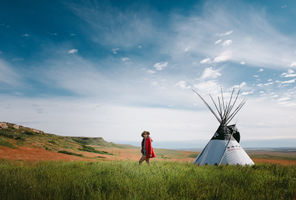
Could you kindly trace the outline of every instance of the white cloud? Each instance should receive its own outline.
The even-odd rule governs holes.
[[[185,52],[189,52],[191,48],[190,47],[191,46],[186,47],[184,50]]]
[[[216,81],[210,80],[208,81],[204,81],[197,84],[194,84],[194,86],[197,90],[202,92],[202,93],[219,94],[220,88],[220,87],[217,83]]]
[[[223,36],[228,36],[232,34],[233,32],[233,30],[229,30],[231,31],[226,31],[228,32],[217,34],[222,37]]]
[[[78,49],[70,49],[68,52],[68,54],[74,54],[78,52]]]
[[[296,67],[296,62],[292,62],[290,65],[290,67]]]
[[[153,70],[149,70],[151,69],[147,70],[147,73],[152,74],[157,73]]]
[[[294,73],[283,73],[280,75],[287,78],[296,77],[296,74]]]
[[[155,63],[153,67],[157,70],[160,71],[167,67],[168,66],[168,62],[159,62]]]
[[[222,45],[226,47],[226,46],[230,46],[232,44],[232,40],[227,40],[223,42]]]
[[[182,80],[180,81],[179,81],[174,85],[181,88],[182,89],[187,89],[192,88],[186,83],[188,82]]]
[[[259,72],[263,72],[265,70],[261,68],[257,71]]]
[[[120,59],[124,62],[129,61],[131,59],[128,57],[123,57]]]
[[[259,87],[263,87],[263,85],[264,84],[260,83],[256,85]]]
[[[263,84],[266,86],[274,84],[272,83],[274,82],[270,82]]]
[[[283,98],[279,98],[278,101],[286,101],[291,99],[288,97],[281,97]]]
[[[224,62],[230,60],[232,57],[232,52],[230,51],[225,51],[221,53],[221,54],[214,58],[214,62],[218,63],[220,62]]]
[[[291,73],[289,74],[294,73],[294,70],[292,69],[288,69],[288,73]]]
[[[210,58],[206,58],[202,60],[199,62],[202,64],[210,63],[211,62]]]
[[[284,84],[288,84],[295,83],[296,79],[292,79],[287,81],[283,81],[280,83]]]
[[[217,40],[215,41],[215,45],[216,45],[222,42],[222,39]]]
[[[215,70],[211,67],[207,67],[209,68],[205,68],[201,77],[201,79],[215,79],[219,77],[220,75],[221,77],[221,72],[220,74],[219,70]]]
[[[293,69],[288,69],[287,73],[282,73],[281,76],[284,77],[289,78],[296,77],[296,72],[295,74]]]
[[[246,82],[241,82],[241,84],[233,86],[235,87],[233,88],[242,88],[246,86],[247,85]]]
[[[245,91],[241,93],[241,95],[246,96],[254,93],[254,91],[252,90],[248,91]]]

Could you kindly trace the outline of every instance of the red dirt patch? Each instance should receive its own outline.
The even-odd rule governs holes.
[[[16,149],[14,149],[6,147],[0,147],[0,159],[19,160],[35,161],[48,160],[63,160],[67,161],[82,160],[90,160],[88,159],[79,157],[60,153],[48,151],[40,148],[24,147],[19,147]]]

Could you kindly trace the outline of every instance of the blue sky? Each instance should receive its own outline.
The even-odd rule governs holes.
[[[281,140],[281,146],[292,146],[288,141],[296,140],[295,132],[296,108],[296,28],[294,24],[296,18],[295,1],[130,1],[1,1],[0,6],[0,102],[0,120],[13,122],[64,135],[102,136],[108,140],[120,142],[129,142],[138,141],[141,130],[150,130],[156,141],[164,142],[197,141],[206,141],[212,136],[218,125],[214,118],[204,107],[201,101],[192,93],[191,88],[198,90],[205,96],[209,93],[216,95],[221,86],[228,96],[232,88],[242,88],[242,96],[248,99],[247,104],[235,119],[245,140],[271,140],[270,145],[276,146],[276,140]]]

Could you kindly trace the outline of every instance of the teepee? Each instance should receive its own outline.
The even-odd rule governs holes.
[[[239,144],[240,140],[240,134],[235,124],[233,125],[228,125],[245,103],[245,99],[241,100],[237,105],[237,101],[240,93],[240,89],[235,96],[234,94],[235,90],[233,88],[228,104],[224,99],[222,88],[221,89],[221,97],[217,97],[217,102],[214,101],[213,96],[209,95],[215,107],[216,111],[211,107],[199,93],[193,90],[200,98],[205,104],[213,114],[220,124],[219,128],[217,130],[214,135],[208,143],[194,161],[193,164],[204,165],[218,165],[222,164],[237,165],[254,165],[254,163],[244,150]]]

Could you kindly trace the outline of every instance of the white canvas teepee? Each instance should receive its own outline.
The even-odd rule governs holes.
[[[237,165],[235,164],[244,165],[254,165],[254,163],[244,150],[239,144],[240,138],[240,134],[237,129],[235,125],[228,125],[230,122],[243,106],[246,101],[242,100],[236,107],[236,105],[240,91],[239,89],[236,95],[233,99],[234,89],[232,91],[230,99],[228,103],[224,100],[223,92],[221,88],[221,98],[218,97],[218,103],[215,102],[211,95],[209,95],[216,109],[216,113],[203,98],[200,94],[193,90],[201,99],[209,109],[214,115],[217,120],[219,121],[220,125],[214,135],[202,151],[193,162],[194,164],[203,165],[209,164],[210,165],[217,165],[224,164]]]

